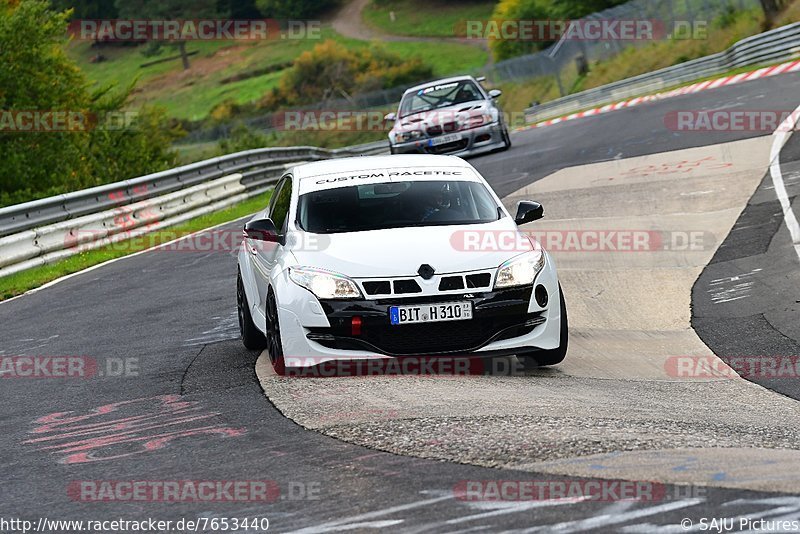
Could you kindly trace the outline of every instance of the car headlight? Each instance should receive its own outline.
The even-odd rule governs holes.
[[[412,130],[404,132],[398,132],[396,135],[396,142],[404,142],[422,137],[422,132],[419,130]]]
[[[291,267],[289,270],[289,275],[292,281],[302,287],[307,289],[320,299],[339,299],[360,298],[362,295],[356,283],[351,279],[343,275],[309,267]]]
[[[535,250],[528,252],[504,262],[498,269],[494,287],[496,288],[505,288],[532,284],[536,276],[544,266],[545,260],[542,250]]]
[[[464,128],[472,128],[480,126],[486,124],[491,124],[494,120],[491,114],[485,113],[484,114],[478,115],[470,116],[467,122],[464,126]]]

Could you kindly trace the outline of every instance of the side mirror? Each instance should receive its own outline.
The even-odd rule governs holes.
[[[274,242],[284,244],[281,237],[278,232],[274,223],[270,218],[252,220],[245,224],[243,232],[245,237],[254,240],[268,242]]]
[[[493,99],[495,99],[502,95],[502,91],[498,89],[493,89],[488,92],[489,97]]]
[[[540,203],[532,201],[519,201],[517,208],[517,213],[515,217],[515,224],[520,225],[540,219],[543,217],[543,207]]]
[[[393,112],[389,112],[391,113],[386,114],[384,118],[385,121],[395,121],[396,119],[396,114]]]

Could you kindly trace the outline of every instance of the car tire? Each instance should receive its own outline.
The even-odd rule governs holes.
[[[237,309],[240,332],[243,344],[248,350],[263,350],[267,345],[265,336],[255,327],[247,302],[247,300],[240,271],[237,276]]]
[[[504,146],[501,150],[508,150],[511,146],[512,144],[509,133],[506,127],[503,127],[503,129],[501,133],[504,144]]]
[[[266,347],[276,373],[281,376],[285,374],[285,362],[282,344],[279,320],[276,300],[272,288],[270,287],[267,298],[266,309]]]
[[[555,349],[537,351],[521,357],[523,363],[526,369],[556,365],[560,363],[564,360],[567,353],[568,345],[568,325],[567,312],[563,292],[559,283],[561,324],[560,325],[560,345]]]

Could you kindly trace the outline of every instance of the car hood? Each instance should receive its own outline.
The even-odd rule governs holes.
[[[532,249],[531,242],[521,234],[511,218],[504,217],[497,221],[481,224],[417,227],[335,234],[312,234],[313,238],[304,240],[307,245],[295,247],[292,251],[299,265],[319,268],[337,272],[355,278],[415,276],[420,266],[427,263],[439,274],[495,268],[510,258]]]
[[[443,126],[453,122],[460,124],[466,123],[470,117],[476,117],[491,112],[493,108],[488,101],[478,100],[411,115],[397,120],[393,129],[397,132],[402,132],[419,129],[425,130],[431,126],[438,125]]]

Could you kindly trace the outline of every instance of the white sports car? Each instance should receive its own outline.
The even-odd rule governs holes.
[[[244,243],[240,250],[237,288],[239,324],[244,345],[250,349],[267,349],[276,368],[316,365],[327,361],[450,355],[487,357],[514,355],[535,366],[561,363],[567,351],[568,331],[565,305],[552,258],[534,241],[518,230],[518,226],[542,218],[543,208],[537,202],[521,201],[513,219],[482,176],[468,163],[454,156],[418,155],[395,155],[336,159],[298,165],[285,174],[276,186],[268,208],[254,216],[244,227]]]

